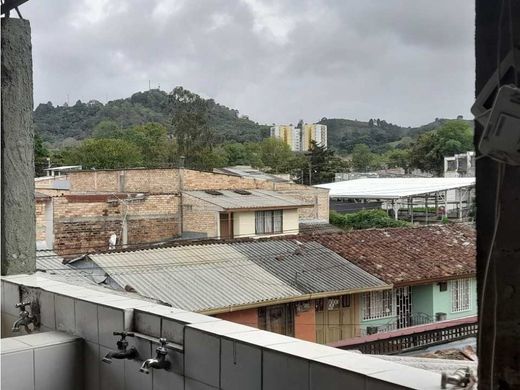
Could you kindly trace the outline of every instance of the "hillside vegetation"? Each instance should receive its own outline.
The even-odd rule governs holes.
[[[158,90],[152,90],[144,92],[137,92],[128,98],[111,101],[106,104],[93,100],[85,103],[78,100],[74,105],[67,105],[55,106],[50,102],[38,105],[34,112],[35,131],[47,143],[56,148],[73,145],[75,141],[90,138],[95,128],[103,122],[112,122],[116,124],[122,129],[149,123],[160,123],[171,131],[172,117],[169,96],[166,92]],[[269,132],[268,127],[259,124],[239,115],[239,111],[224,106],[217,103],[212,99],[206,99],[209,110],[209,125],[215,134],[217,142],[232,141],[238,142],[259,141],[268,136]]]

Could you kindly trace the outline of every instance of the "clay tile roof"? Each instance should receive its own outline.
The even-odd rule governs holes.
[[[453,224],[451,225],[438,225],[408,228],[374,229],[328,234],[316,234],[308,236],[302,239],[316,241],[385,282],[397,285],[416,284],[422,281],[436,281],[445,280],[459,276],[471,276],[476,274],[476,258],[475,229],[469,224]]]

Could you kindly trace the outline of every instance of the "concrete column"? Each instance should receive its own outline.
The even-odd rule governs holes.
[[[33,100],[31,37],[30,25],[28,20],[4,18],[1,21],[1,166],[1,271],[1,275],[34,272],[36,243],[35,224],[33,124],[32,120]]]
[[[479,389],[520,389],[520,242],[519,238],[520,224],[520,167],[506,165],[503,179],[499,178],[500,171],[497,163],[479,154],[478,147],[484,128],[475,121],[475,147],[477,151],[476,168],[477,221],[477,279],[479,296],[480,336],[478,348],[479,362]],[[485,84],[493,75],[497,66],[497,52],[503,59],[511,47],[509,20],[512,20],[513,42],[517,48],[520,44],[520,1],[503,2],[504,6],[501,18],[501,1],[476,0],[476,94],[480,92]],[[503,84],[515,83],[512,71],[503,77]],[[484,279],[487,261],[490,260],[488,277]],[[496,207],[499,203],[499,218],[496,217]],[[483,288],[486,282],[485,295]]]

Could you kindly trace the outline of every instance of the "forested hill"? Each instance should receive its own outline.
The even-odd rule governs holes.
[[[125,128],[150,122],[159,122],[171,129],[171,114],[168,102],[168,93],[158,90],[152,90],[144,92],[137,92],[128,98],[111,101],[104,105],[95,99],[86,103],[78,101],[73,105],[54,106],[51,102],[38,105],[34,112],[35,129],[44,141],[55,147],[71,144],[75,140],[81,140],[90,137],[94,128],[103,121],[112,121],[118,124],[121,128]],[[212,98],[207,101],[210,112],[210,126],[216,133],[217,141],[234,141],[238,142],[251,141],[258,141],[268,136],[269,132],[268,126],[260,125],[244,116],[240,116],[238,111],[216,103]]]
[[[450,119],[446,119],[436,118],[434,122],[418,127],[403,127],[378,119],[371,119],[367,122],[345,119],[334,119],[322,118],[319,123],[328,126],[328,146],[341,153],[351,153],[355,145],[360,144],[366,144],[373,152],[382,153],[392,147],[404,147],[409,146],[418,135],[428,131],[434,130]],[[465,120],[469,125],[473,126],[473,121]]]

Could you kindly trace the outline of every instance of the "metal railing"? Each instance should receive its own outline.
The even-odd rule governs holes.
[[[343,349],[355,349],[367,354],[395,354],[427,347],[470,337],[476,336],[478,331],[478,325],[477,316],[460,319],[444,321],[412,327],[350,339],[331,344],[333,346]]]

